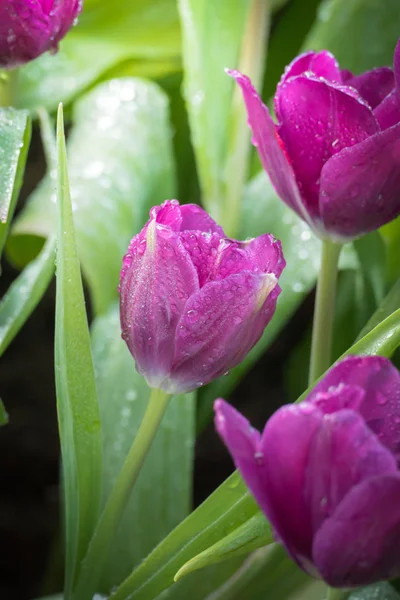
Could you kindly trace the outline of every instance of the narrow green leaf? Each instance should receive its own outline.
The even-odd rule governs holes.
[[[236,68],[246,22],[247,13],[251,4],[251,0],[237,0],[233,3],[228,0],[215,1],[211,0],[179,0],[183,40],[184,80],[184,92],[190,121],[192,140],[195,151],[204,205],[220,221],[224,192],[225,163],[227,155],[233,88],[233,80],[224,73],[224,68]]]
[[[113,543],[113,550],[110,554],[102,579],[104,591],[111,589],[129,575],[133,568],[181,521],[187,516],[190,510],[192,491],[192,470],[194,435],[194,394],[175,397],[171,401],[135,486]],[[118,306],[113,306],[107,314],[95,320],[92,330],[92,345],[102,424],[103,440],[103,502],[107,498],[138,429],[148,402],[149,389],[145,381],[135,369],[133,359],[121,337]]]
[[[27,266],[12,284],[0,302],[0,357],[20,330],[42,298],[50,282],[54,272],[55,260],[55,237],[50,237],[43,249],[36,259]]]
[[[171,532],[137,568],[109,599],[118,600],[125,598],[139,600],[152,600],[173,583],[175,574],[186,562],[236,529],[258,512],[257,505],[247,490],[237,471],[223,483],[210,497]]]
[[[7,412],[3,403],[1,399],[0,400],[0,426],[7,425],[9,420]]]
[[[181,50],[179,22],[175,0],[116,0],[109,2],[90,3],[85,0],[83,11],[79,18],[79,23],[60,44],[59,52],[55,55],[45,54],[20,70],[16,97],[19,106],[32,109],[43,106],[51,110],[55,109],[58,101],[69,102],[100,79],[119,63],[132,59],[139,61],[142,73],[135,71],[134,76],[143,74],[144,62],[148,60],[150,70],[152,61],[157,60],[179,59]],[[175,69],[174,63],[169,64]]]
[[[353,242],[360,264],[361,269],[366,285],[365,293],[372,297],[372,300],[375,304],[374,308],[380,305],[384,298],[386,293],[386,250],[384,242],[379,231],[375,231]]]
[[[394,285],[378,308],[372,316],[360,334],[358,340],[360,340],[368,334],[388,317],[397,311],[400,307],[400,278]]]
[[[83,272],[88,282],[96,314],[105,311],[116,298],[122,257],[126,252],[130,238],[141,228],[148,217],[148,210],[152,206],[174,196],[175,181],[167,98],[158,86],[152,83],[131,78],[123,78],[99,85],[75,105],[73,118],[75,125],[69,136],[70,176],[77,244]],[[20,265],[33,257],[24,252],[24,240],[30,236],[47,237],[54,229],[55,216],[54,185],[51,176],[47,176],[31,197],[25,210],[19,215],[7,247],[11,258]]]
[[[355,354],[378,355],[390,357],[400,345],[400,309],[398,309],[353,345],[344,355]]]
[[[371,0],[367,2],[363,0],[324,0],[320,6],[316,22],[305,42],[304,48],[318,50],[327,49],[334,53],[343,69],[349,69],[357,73],[379,66],[392,66],[394,49],[399,36],[400,4],[397,0]],[[385,35],[380,35],[376,32],[385,32]]]
[[[87,319],[79,263],[76,246],[67,168],[62,106],[58,112],[57,135],[57,153],[58,161],[57,184],[57,206],[58,210],[57,247],[56,329],[55,334],[55,368],[58,415],[63,467],[64,500],[65,504],[66,564],[65,600],[69,600],[77,570],[92,535],[100,509],[102,477],[102,448],[101,429]]]
[[[220,540],[215,544],[193,558],[182,566],[173,578],[177,581],[192,572],[210,565],[216,563],[238,556],[250,553],[253,550],[273,543],[273,535],[269,524],[262,513],[257,513],[242,525]]]
[[[0,257],[4,246],[22,182],[26,159],[30,142],[31,130],[31,122],[27,111],[0,107]]]

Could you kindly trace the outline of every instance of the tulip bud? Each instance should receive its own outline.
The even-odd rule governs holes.
[[[278,279],[285,265],[280,243],[268,234],[243,242],[227,239],[222,229],[197,205],[181,205],[174,199],[150,210],[150,219],[140,233],[133,238],[123,262],[119,291],[122,334],[135,360],[138,371],[144,376],[151,387],[161,388],[170,393],[178,393],[190,391],[225,373],[241,362],[260,337],[273,315],[280,290]]]
[[[59,42],[66,34],[72,26],[82,7],[82,0],[0,0],[0,68],[14,68],[22,65],[36,58],[48,50],[56,50]]]
[[[356,76],[340,69],[335,57],[327,51],[305,53],[296,58],[286,69],[277,88],[274,101],[277,124],[273,122],[268,109],[263,103],[247,77],[236,71],[230,71],[242,89],[254,142],[264,168],[281,199],[311,226],[318,236],[337,242],[349,241],[379,227],[400,215],[400,40],[394,55],[394,72],[385,66]]]
[[[388,359],[375,356],[349,357],[336,364],[316,386],[307,399],[299,404],[283,406],[268,421],[261,436],[244,417],[222,400],[215,402],[216,426],[245,482],[274,528],[277,538],[300,567],[311,575],[323,578],[331,587],[350,588],[400,576],[400,375]]]

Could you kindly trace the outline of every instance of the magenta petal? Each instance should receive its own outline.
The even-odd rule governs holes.
[[[162,205],[153,207],[150,211],[150,219],[147,225],[151,222],[152,219],[156,219],[157,223],[171,228],[172,230],[177,232],[181,230],[182,221],[181,206],[177,200],[166,200]]]
[[[216,262],[218,259],[218,253],[220,246],[225,240],[216,233],[211,234],[194,230],[185,230],[180,233],[180,238],[183,245],[189,254],[198,274],[200,287],[203,287],[210,279],[214,279],[214,275],[216,268]]]
[[[372,477],[389,473],[395,473],[397,469],[396,462],[391,452],[381,444],[375,434],[369,428],[360,414],[347,409],[325,415],[310,447],[307,474],[304,490],[306,501],[311,510],[312,525],[313,533],[317,531],[323,521],[332,515],[342,500],[351,489],[362,481]]]
[[[194,204],[187,204],[180,207],[182,219],[181,231],[190,230],[196,230],[211,233],[216,233],[223,237],[225,236],[223,229],[208,215],[208,213],[199,206]]]
[[[394,88],[394,75],[392,69],[385,67],[377,68],[347,79],[346,84],[356,89],[364,100],[367,102],[372,109],[378,106],[383,100]]]
[[[395,218],[400,212],[400,124],[367,139],[353,147],[346,148],[332,158],[324,165],[321,175],[320,198],[320,211],[325,228],[330,234],[339,239],[354,238],[376,229]]]
[[[260,435],[240,413],[222,399],[217,399],[214,404],[215,418],[215,426],[218,432],[228,449],[236,466],[239,470],[242,477],[251,492],[258,501],[264,496],[263,481],[262,455],[260,449]]]
[[[260,338],[265,327],[272,317],[280,290],[275,277],[269,274],[242,272],[218,281],[209,282],[188,300],[177,328],[175,347],[176,351],[172,368],[171,378],[176,391],[198,387],[221,375],[238,364]]]
[[[176,234],[153,221],[148,226],[145,237],[140,234],[132,240],[126,257],[120,283],[121,319],[122,335],[135,359],[137,368],[145,377],[152,387],[163,387],[163,381],[168,374],[173,360],[175,332],[179,318],[189,297],[199,289],[198,277],[188,254]]]
[[[342,90],[344,89],[312,77],[301,76],[291,79],[282,85],[279,97],[279,110],[281,117],[279,132],[291,161],[302,196],[307,199],[307,210],[313,214],[319,214],[318,198],[320,174],[323,166],[331,156],[338,153],[345,147],[352,146],[377,132],[378,125],[372,112],[368,106]]]
[[[324,580],[333,587],[345,587],[362,586],[378,581],[400,576],[400,474],[379,476],[365,481],[351,490],[330,518],[324,522],[315,537],[313,547],[313,560]]]
[[[321,424],[323,417],[322,413],[315,407],[306,401],[298,405],[286,406],[279,409],[268,421],[262,435],[261,443],[264,465],[264,495],[257,499],[262,509],[274,527],[280,540],[294,559],[304,568],[308,571],[312,553],[312,526],[310,509],[305,499],[304,490],[308,469],[309,453],[313,438]]]
[[[357,409],[369,427],[378,437],[381,443],[388,448],[395,456],[399,457],[400,451],[400,374],[387,358],[375,356],[367,356],[363,357],[351,356],[333,366],[323,378],[315,387],[312,393],[306,400],[314,403],[319,394],[329,394],[333,389],[334,393],[340,390],[340,386],[356,386],[364,390],[365,394],[363,400]]]
[[[379,124],[382,131],[391,127],[395,125],[400,122],[400,98],[396,90],[394,90],[381,102],[374,111],[374,114]]]
[[[214,279],[223,279],[233,274],[246,270],[256,272],[273,273],[278,279],[286,263],[282,252],[281,243],[269,234],[265,234],[251,240],[244,242],[238,242],[226,239],[221,241],[216,264]]]
[[[297,185],[292,167],[288,159],[285,148],[267,108],[262,102],[259,96],[248,78],[237,71],[228,71],[241,87],[248,114],[248,122],[253,134],[253,143],[256,147],[262,164],[270,178],[277,193],[286,204],[307,222],[311,225],[311,219],[306,210]]]

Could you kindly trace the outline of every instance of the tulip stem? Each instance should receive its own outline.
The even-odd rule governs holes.
[[[251,147],[250,142],[250,132],[247,122],[246,112],[240,88],[236,85],[233,93],[231,126],[226,167],[226,175],[225,204],[222,217],[222,226],[229,237],[237,237],[240,218],[241,201],[244,185],[246,181]],[[252,0],[248,15],[239,61],[238,69],[250,77],[256,89],[259,89],[262,83],[270,20],[270,8],[268,0]]]
[[[350,593],[349,591],[341,590],[343,589],[332,588],[328,586],[327,591],[327,595],[326,600],[345,600],[349,597]]]
[[[75,600],[87,600],[92,598],[97,591],[99,581],[115,531],[124,511],[132,489],[137,479],[138,475],[154,439],[166,410],[171,396],[162,390],[152,388],[148,405],[138,432],[129,451],[124,463],[102,513],[90,543],[85,557],[82,563],[74,596]]]
[[[309,385],[313,384],[331,365],[331,352],[333,328],[338,262],[341,249],[341,245],[333,243],[327,239],[322,242],[322,251],[320,271],[317,284],[314,314],[312,338],[309,379]]]

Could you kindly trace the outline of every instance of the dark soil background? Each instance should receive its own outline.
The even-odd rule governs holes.
[[[0,600],[29,600],[43,593],[57,592],[57,582],[47,576],[49,555],[59,529],[59,446],[56,414],[53,357],[55,287],[53,282],[39,306],[6,352],[0,364],[0,393],[9,415],[10,423],[0,430],[0,461],[1,477],[0,500]],[[229,400],[245,412],[255,426],[262,428],[270,413],[287,400],[284,382],[283,366],[289,352],[303,335],[310,321],[313,301],[311,296],[261,360],[242,382]],[[197,440],[194,488],[194,504],[198,505],[232,472],[233,466],[228,454],[210,424]],[[34,131],[20,204],[43,176],[44,164],[39,135]],[[0,280],[0,292],[2,296],[18,273],[3,260],[3,271]]]

